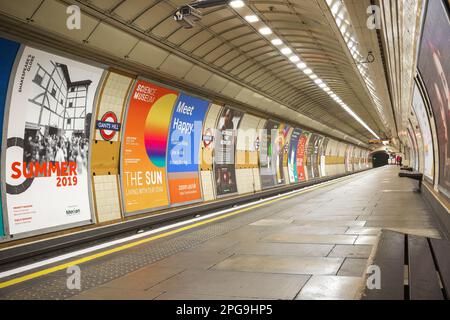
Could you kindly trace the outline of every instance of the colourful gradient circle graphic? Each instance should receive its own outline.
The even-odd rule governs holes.
[[[164,168],[166,163],[166,151],[169,127],[171,118],[172,110],[177,98],[177,94],[167,94],[156,101],[151,108],[145,121],[144,137],[146,152],[151,162],[157,167]]]

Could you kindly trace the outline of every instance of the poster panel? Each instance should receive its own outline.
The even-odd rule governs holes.
[[[429,179],[433,180],[434,170],[434,153],[432,137],[429,120],[426,108],[421,94],[417,84],[415,84],[413,98],[413,108],[415,112],[417,118],[421,133],[423,145],[424,157],[424,175]]]
[[[262,132],[262,136],[260,144],[260,168],[261,184],[263,189],[274,187],[276,185],[277,173],[277,161],[278,155],[277,155],[275,146],[278,133],[279,123],[269,120],[268,120],[263,131]]]
[[[347,145],[346,149],[345,156],[346,172],[352,172],[353,168],[352,165],[353,157],[352,159],[353,151],[353,145]]]
[[[202,137],[203,124],[209,106],[209,102],[201,99],[189,96],[185,94],[180,94],[173,113],[169,133],[168,156],[168,164],[167,166],[170,200],[172,204],[179,204],[188,202],[201,201],[202,197],[199,168],[200,156],[200,152]]]
[[[428,4],[423,29],[418,61],[418,67],[429,96],[436,124],[439,149],[439,185],[441,190],[450,196],[450,88],[450,54],[450,43],[449,39],[450,29],[450,19],[445,4],[442,0],[432,0],[427,2]]]
[[[218,197],[236,193],[237,189],[235,165],[235,157],[237,134],[240,122],[244,114],[244,113],[225,106],[222,110],[218,123],[215,139],[214,169],[216,185],[216,193]]]
[[[289,178],[291,183],[295,183],[299,181],[298,177],[297,164],[297,151],[302,130],[298,128],[295,128],[292,133],[290,141],[289,149],[288,166]]]
[[[412,153],[411,159],[410,166],[414,168],[415,172],[419,170],[419,166],[418,147],[417,141],[410,121],[407,128],[408,136],[408,137],[411,147],[411,155]]]
[[[276,161],[276,182],[278,186],[285,183],[284,171],[283,167],[284,167],[285,150],[285,146],[287,142],[287,137],[289,133],[290,126],[283,123],[281,123],[278,128],[276,135],[276,142],[274,146],[275,147]]]
[[[320,177],[319,172],[319,154],[320,136],[316,134],[312,134],[309,140],[309,142],[307,150],[307,158],[308,156],[307,169],[308,179],[312,179]]]
[[[169,129],[173,108],[178,98],[178,92],[172,89],[164,88],[143,80],[138,80],[135,85],[129,103],[122,142],[121,175],[124,211],[127,215],[149,211],[169,205],[169,198],[167,188],[166,163],[166,154]]]
[[[329,138],[323,138],[323,142],[321,143],[319,155],[320,159],[320,176],[323,177],[327,176],[326,169],[326,153],[328,145],[328,144],[330,140]]]
[[[313,169],[314,178],[319,178],[320,176],[320,168],[319,170],[320,162],[320,149],[323,139],[323,137],[319,135],[314,135],[314,155],[312,159],[313,167],[312,165]]]
[[[40,233],[73,225],[91,222],[91,212],[88,167],[88,160],[92,113],[97,89],[103,73],[102,69],[29,47],[24,47],[22,54],[18,61],[16,73],[12,85],[9,113],[9,119],[6,118],[8,147],[5,153],[6,167],[6,195],[9,230],[12,235],[27,233]]]
[[[305,163],[307,154],[306,153],[309,140],[311,136],[311,133],[304,131],[303,131],[300,137],[299,142],[297,147],[296,156],[297,168],[298,182],[302,182],[307,180],[306,173]]]
[[[20,44],[15,42],[0,38],[0,146],[4,145],[3,144],[3,124],[5,108],[6,99],[7,95],[9,82],[12,70],[14,63]],[[2,205],[2,197],[0,197],[0,237],[4,236],[3,212]],[[3,170],[0,166],[0,173]]]

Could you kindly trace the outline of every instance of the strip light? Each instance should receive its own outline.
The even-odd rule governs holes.
[[[364,81],[379,115],[384,125],[388,128],[390,127],[385,117],[381,99],[379,98],[373,83],[369,76],[369,67],[358,62],[364,59],[358,49],[358,41],[356,40],[356,36],[348,17],[348,13],[344,3],[339,0],[326,0],[328,6],[335,20],[337,26],[341,33],[352,56],[356,63],[359,63],[357,67]]]
[[[241,0],[234,0],[230,2],[230,6],[256,30],[266,38],[273,45],[277,47],[281,54],[285,56],[293,63],[321,89],[326,93],[340,106],[359,123],[376,138],[380,139],[378,135],[346,104],[333,92],[323,80],[319,78],[307,64],[297,55],[292,53],[295,52],[287,45],[281,46],[286,43],[279,37],[269,28],[261,22],[254,11],[250,8]],[[332,11],[339,15],[339,4],[332,7]],[[355,37],[347,36],[348,40],[356,44]],[[256,17],[256,19],[249,19],[250,15]],[[348,22],[344,18],[339,17],[340,20]],[[332,0],[327,0],[328,4],[334,1]],[[355,54],[360,54],[356,52]]]

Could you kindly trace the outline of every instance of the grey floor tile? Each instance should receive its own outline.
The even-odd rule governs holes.
[[[220,253],[225,250],[239,243],[239,241],[237,240],[231,241],[227,238],[218,237],[213,239],[212,239],[192,248],[185,250],[185,252],[205,252]]]
[[[315,227],[361,227],[365,226],[366,221],[360,220],[361,221],[351,220],[340,220],[334,221],[330,220],[326,221],[316,220],[294,220],[292,224],[297,225]]]
[[[286,226],[288,227],[281,228],[277,230],[277,233],[290,233],[310,235],[332,235],[345,234],[348,228],[349,227],[342,227],[322,226]]]
[[[156,284],[165,280],[183,271],[184,269],[182,266],[178,267],[169,267],[165,268],[149,266],[128,274],[125,276],[114,280],[103,285],[103,287],[112,288],[132,290],[144,290],[148,289]]]
[[[378,240],[378,236],[369,236],[361,235],[360,237],[359,235],[354,244],[359,245],[372,245],[376,244]]]
[[[370,245],[336,245],[328,256],[331,257],[357,258],[368,258],[370,255],[372,251],[372,246]]]
[[[212,267],[216,270],[226,270],[252,272],[273,273],[296,274],[336,274],[341,266],[343,259],[339,258],[309,257],[285,256],[250,255],[235,255]]]
[[[214,253],[206,251],[204,252],[199,252],[185,251],[176,254],[165,259],[155,262],[149,266],[156,267],[165,268],[169,267],[178,266],[182,267],[186,269],[196,268],[203,269],[207,269],[219,262],[227,258],[228,255]]]
[[[293,219],[262,219],[251,224],[249,225],[256,226],[272,226],[287,225],[292,223],[293,221]]]
[[[333,245],[313,244],[303,244],[281,243],[271,243],[252,242],[248,243],[241,243],[226,250],[221,253],[228,254],[242,254],[265,255],[292,255],[296,256],[323,257],[327,256],[333,248]]]
[[[293,234],[279,233],[275,233],[267,236],[262,241],[269,242],[296,243],[322,244],[353,244],[356,240],[357,236],[347,235],[311,235]]]
[[[344,276],[361,277],[365,274],[367,267],[367,260],[369,259],[364,259],[346,258],[339,271],[337,275],[340,276]]]
[[[381,229],[381,228],[360,227],[359,227],[350,227],[345,233],[345,234],[356,235],[377,235],[380,233]]]
[[[342,216],[336,215],[316,214],[311,213],[311,214],[306,215],[299,217],[294,216],[292,217],[296,222],[299,221],[343,221],[356,220],[356,219],[361,216],[359,214],[347,215],[340,215]]]
[[[263,299],[293,299],[311,276],[299,275],[273,274],[212,270],[205,271],[196,270],[188,270],[172,278],[157,285],[150,290],[160,292],[179,293],[212,296],[237,296],[252,299],[256,298]]]
[[[303,288],[300,292],[296,299],[301,300],[350,300],[354,299],[358,291],[362,281],[362,278],[356,277],[332,276],[313,276]]]

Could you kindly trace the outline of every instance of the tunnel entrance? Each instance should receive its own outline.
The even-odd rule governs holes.
[[[372,154],[373,166],[375,168],[376,168],[388,165],[389,163],[389,154],[385,151],[380,151]]]

